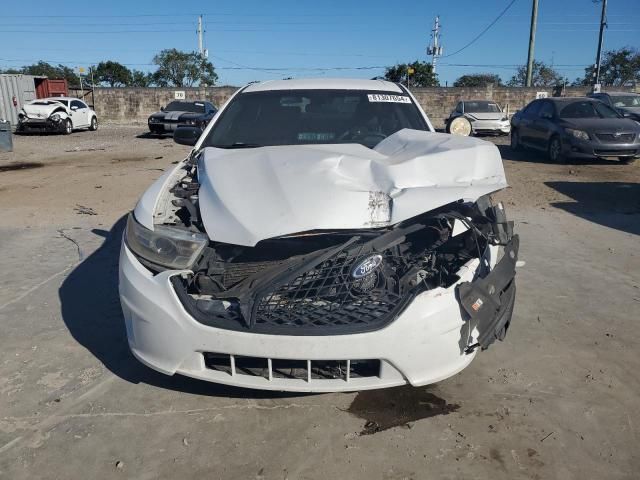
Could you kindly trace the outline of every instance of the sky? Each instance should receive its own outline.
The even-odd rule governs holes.
[[[526,63],[532,0],[515,0],[506,12],[481,38],[456,54],[495,19],[513,0],[461,0],[451,1],[413,0],[235,0],[198,1],[192,0],[110,0],[99,2],[24,0],[18,2],[5,0],[0,10],[0,68],[16,67],[42,60],[52,63],[86,67],[104,60],[115,60],[138,70],[153,71],[152,57],[165,47],[194,52],[199,47],[196,31],[198,14],[203,14],[206,48],[219,76],[218,85],[243,85],[250,81],[292,77],[347,77],[368,78],[383,75],[385,66],[417,60],[432,61],[426,54],[435,16],[440,15],[443,52],[436,69],[441,85],[451,85],[460,75],[474,73],[497,73],[507,82],[518,66]],[[595,61],[601,5],[591,0],[540,0],[535,58],[550,64],[570,80],[583,75],[585,67]],[[640,47],[640,0],[609,0],[604,50],[627,46]]]

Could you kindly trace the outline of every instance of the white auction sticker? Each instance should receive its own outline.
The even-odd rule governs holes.
[[[368,102],[381,102],[404,103],[411,103],[411,99],[406,96],[397,95],[381,94],[368,94]]]

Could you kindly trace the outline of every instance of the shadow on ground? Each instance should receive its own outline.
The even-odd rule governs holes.
[[[546,152],[529,149],[524,149],[514,150],[508,145],[496,145],[498,148],[503,159],[508,160],[522,162],[544,164],[555,164],[548,157]],[[608,160],[594,157],[590,159],[567,159],[566,163],[570,165],[621,165],[621,162],[617,160]]]
[[[546,185],[562,194],[572,198],[574,202],[555,202],[550,205],[598,224],[637,235],[640,235],[640,222],[637,217],[640,213],[640,184],[636,183],[616,182],[577,182],[558,181],[554,182],[545,182]]]
[[[63,320],[75,340],[86,348],[112,372],[119,377],[131,383],[144,383],[163,388],[196,394],[237,398],[270,398],[300,396],[305,394],[293,394],[242,389],[215,384],[176,375],[172,377],[158,373],[143,365],[133,357],[128,347],[125,326],[120,305],[118,290],[118,263],[121,240],[126,220],[126,215],[117,221],[110,231],[93,230],[94,233],[105,238],[103,244],[93,253],[79,264],[65,279],[59,290]]]
[[[143,133],[135,136],[137,137],[135,138],[144,139],[150,139],[161,140],[169,138],[172,138],[172,134],[170,133],[156,134],[148,131]]]

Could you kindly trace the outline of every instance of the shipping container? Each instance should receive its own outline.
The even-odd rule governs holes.
[[[42,98],[62,96],[68,96],[68,85],[66,79],[35,78],[35,85],[37,98]]]
[[[18,122],[18,113],[24,103],[36,99],[35,82],[36,77],[28,75],[16,74],[0,74],[0,120],[4,119],[10,121],[12,130],[15,130]]]

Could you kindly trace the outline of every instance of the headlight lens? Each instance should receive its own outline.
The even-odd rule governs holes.
[[[154,264],[175,269],[186,269],[190,268],[202,252],[208,242],[207,236],[200,233],[195,233],[175,228],[156,225],[153,231],[146,228],[138,223],[131,213],[128,218],[125,239],[127,245],[133,253]]]
[[[500,120],[504,122],[509,121],[508,115],[507,117],[506,115]]]
[[[56,113],[56,114],[51,115],[50,119],[56,122],[58,122],[60,119],[60,115]]]
[[[590,138],[587,132],[580,130],[573,129],[569,128],[566,128],[565,131],[570,135],[577,139],[582,140],[586,140],[586,141],[590,140]]]
[[[149,117],[148,122],[149,123],[156,123],[158,120],[154,117]]]
[[[193,119],[187,119],[185,122],[186,125],[197,125],[197,120]]]

